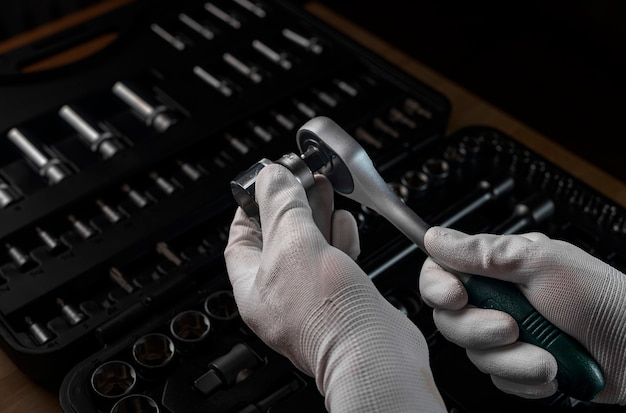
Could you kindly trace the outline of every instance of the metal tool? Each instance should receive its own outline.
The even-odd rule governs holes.
[[[55,184],[68,177],[72,173],[66,165],[57,157],[49,156],[46,152],[46,148],[41,144],[33,139],[26,136],[24,132],[16,128],[12,128],[7,132],[7,136],[17,148],[21,151],[24,156],[41,176],[46,176],[50,185]]]
[[[27,272],[33,268],[37,266],[37,263],[31,259],[29,255],[25,253],[19,248],[8,243],[6,243],[5,245],[8,254],[19,270],[23,272]]]
[[[137,374],[134,368],[126,362],[118,360],[113,360],[99,365],[93,372],[90,380],[92,389],[97,395],[106,398],[117,398],[128,394],[135,386],[137,382]]]
[[[35,228],[37,234],[41,240],[46,246],[48,250],[51,254],[56,254],[62,252],[68,247],[62,242],[45,230],[39,227]]]
[[[64,302],[61,298],[57,298],[56,301],[57,306],[59,307],[63,316],[69,324],[73,326],[81,323],[87,317],[83,313],[70,304]]]
[[[34,321],[28,316],[23,319],[28,327],[28,331],[37,344],[41,345],[45,344],[54,338],[52,334],[47,330],[47,328]]]
[[[317,117],[307,122],[299,129],[296,139],[302,155],[292,153],[285,155],[276,161],[291,170],[306,189],[314,185],[313,173],[323,173],[332,184],[336,192],[375,211],[389,221],[425,253],[424,236],[430,226],[400,199],[378,173],[367,153],[352,137],[329,118]],[[468,292],[470,303],[477,306],[496,309],[507,312],[518,322],[521,340],[544,348],[554,356],[558,364],[557,381],[562,392],[579,400],[591,400],[604,388],[604,379],[600,368],[583,346],[559,330],[535,310],[517,287],[510,283],[485,277],[474,276],[453,271],[463,281]],[[239,205],[252,217],[258,214],[258,206],[254,199],[256,175],[272,161],[263,159],[231,181],[232,192]]]
[[[176,123],[178,120],[174,113],[165,105],[159,102],[145,90],[141,90],[139,86],[127,82],[117,81],[112,88],[113,93],[128,105],[147,126],[151,126],[159,132],[164,132]]]
[[[59,116],[71,126],[77,132],[79,137],[82,139],[92,152],[99,152],[104,159],[110,158],[124,148],[121,142],[115,137],[113,133],[103,127],[102,124],[91,119],[85,114],[80,112],[77,108],[69,105],[63,105],[59,111]]]

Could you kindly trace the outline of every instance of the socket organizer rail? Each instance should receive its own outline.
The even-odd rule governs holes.
[[[222,395],[215,377],[208,375],[191,388],[218,411],[228,411],[243,402],[265,406],[301,392],[321,406],[315,386],[257,340],[238,320],[224,271],[223,254],[229,224],[236,207],[228,185],[234,174],[262,156],[277,157],[296,148],[294,137],[298,127],[314,116],[326,115],[352,129],[383,171],[441,137],[450,111],[447,98],[389,64],[285,0],[223,0],[176,2],[161,0],[136,0],[94,20],[88,33],[116,31],[118,39],[102,51],[73,64],[36,73],[6,73],[0,76],[0,227],[0,345],[18,367],[33,379],[57,390],[72,367],[97,353],[139,339],[138,331],[149,327],[161,335],[141,339],[132,359],[102,367],[94,377],[76,388],[60,390],[64,411],[110,411],[123,393],[152,392],[145,378],[156,385],[186,354],[210,341],[214,347],[205,353],[225,388],[247,389],[243,400],[239,393]],[[34,50],[41,52],[85,40],[82,30],[69,30],[23,50],[8,53],[5,61],[25,64],[41,55],[27,57]],[[188,383],[169,379],[170,401],[155,399],[160,411],[179,410],[186,396],[173,390]],[[115,408],[119,411],[136,411],[153,403],[143,398]],[[122,382],[105,382],[116,374],[137,383],[118,394]],[[248,369],[265,384],[243,380],[241,369]],[[94,400],[94,407],[80,399],[83,394]],[[161,322],[175,320],[171,326],[161,330]]]
[[[152,255],[163,258],[156,269],[139,271],[129,270],[145,265],[145,260],[120,270],[120,274],[162,274],[169,270],[176,287],[186,289],[185,297],[167,306],[156,304],[168,299],[154,295],[154,304],[140,304],[128,314],[127,319],[141,318],[144,322],[130,334],[123,335],[114,329],[110,336],[120,338],[111,345],[87,358],[70,371],[61,387],[61,403],[66,412],[164,411],[169,412],[222,411],[229,412],[326,412],[312,379],[303,375],[256,338],[239,317],[225,273],[221,272],[208,279],[204,276],[205,262],[220,249],[209,247],[224,241],[231,214],[227,212],[158,245]],[[477,126],[461,130],[447,138],[433,141],[418,151],[392,164],[381,174],[411,208],[434,223],[470,232],[485,231],[506,234],[541,231],[553,237],[567,240],[621,270],[626,270],[626,210],[603,196],[498,130]],[[464,350],[444,340],[434,326],[430,309],[423,304],[416,288],[419,269],[425,257],[382,217],[341,196],[336,196],[337,207],[351,211],[359,223],[362,251],[359,261],[384,296],[416,324],[426,336],[430,349],[434,375],[450,412],[502,412],[513,407],[542,412],[578,412],[613,413],[622,408],[578,401],[560,394],[545,400],[525,400],[501,392],[468,361]],[[197,284],[191,287],[181,280],[195,279]],[[361,125],[346,130],[355,135]],[[155,311],[144,311],[150,305]]]

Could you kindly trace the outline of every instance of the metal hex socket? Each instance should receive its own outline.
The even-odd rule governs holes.
[[[137,375],[135,369],[127,363],[122,361],[114,360],[102,364],[96,368],[91,377],[91,386],[93,391],[99,396],[105,398],[115,398],[123,396],[127,394],[134,388],[137,381]]]
[[[136,362],[143,367],[150,368],[157,368],[166,366],[173,359],[175,352],[175,345],[169,337],[163,334],[156,333],[152,334],[148,334],[141,337],[134,343],[132,351],[133,357]]]
[[[189,310],[178,314],[170,321],[170,330],[174,338],[187,343],[199,342],[207,336],[210,330],[210,321],[208,317],[200,311],[193,310]]]

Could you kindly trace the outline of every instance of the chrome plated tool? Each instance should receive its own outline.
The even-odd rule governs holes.
[[[290,169],[306,189],[314,185],[313,173],[323,173],[331,182],[336,192],[375,211],[390,222],[425,253],[424,236],[430,226],[399,198],[378,173],[366,151],[345,131],[328,117],[317,117],[308,121],[298,130],[296,138],[301,155],[288,153],[275,162]],[[470,303],[479,307],[495,309],[509,313],[517,321],[520,332],[520,340],[536,345],[549,351],[557,360],[559,389],[568,396],[585,401],[593,399],[604,387],[604,379],[600,368],[593,358],[582,345],[548,321],[533,307],[514,284],[499,280],[451,271],[462,280],[468,292]],[[246,171],[237,176],[230,184],[235,199],[250,217],[258,216],[258,206],[254,198],[256,177],[261,170],[272,162],[267,159],[262,159]]]

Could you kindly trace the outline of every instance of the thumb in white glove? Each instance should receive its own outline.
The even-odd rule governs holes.
[[[551,239],[540,233],[501,236],[488,234],[468,235],[455,230],[433,227],[425,235],[425,247],[432,259],[451,269],[471,274],[496,278],[515,283],[533,306],[548,320],[581,343],[600,365],[606,382],[604,390],[593,400],[600,403],[626,404],[626,276],[612,267],[571,244]],[[541,348],[517,341],[519,331],[515,320],[507,314],[499,311],[467,306],[467,291],[456,277],[444,270],[431,259],[427,259],[421,270],[419,288],[424,301],[434,309],[433,316],[439,331],[449,340],[465,348],[470,359],[481,371],[490,374],[495,385],[506,392],[529,398],[548,397],[557,390],[556,374],[557,366],[553,356]]]
[[[289,358],[300,370],[314,377],[321,393],[325,395],[327,408],[334,412],[446,412],[444,404],[435,386],[429,365],[428,350],[424,337],[412,322],[383,298],[371,281],[354,261],[358,252],[358,234],[355,219],[346,211],[332,211],[332,187],[325,178],[319,176],[308,201],[305,191],[293,175],[284,167],[270,164],[259,173],[255,188],[256,198],[259,205],[261,227],[239,208],[232,223],[225,255],[228,272],[241,316],[253,331],[273,349]],[[314,207],[313,213],[309,201]]]

